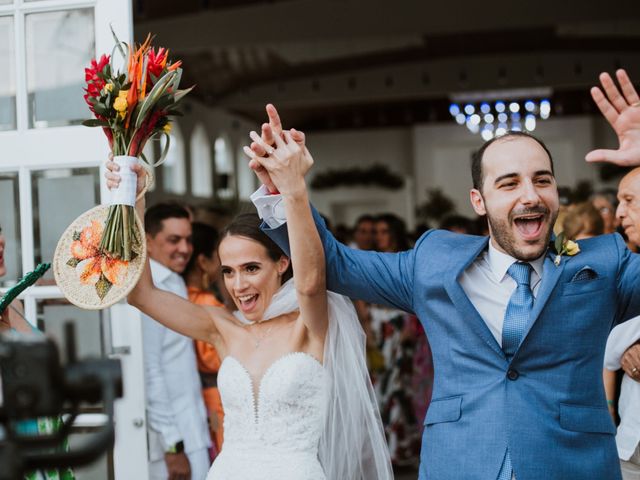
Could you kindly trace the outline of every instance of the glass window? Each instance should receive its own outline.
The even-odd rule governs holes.
[[[228,140],[224,137],[218,137],[215,142],[214,146],[215,154],[216,176],[216,189],[219,197],[227,199],[232,197],[234,191],[233,180],[233,155]]]
[[[84,77],[84,70],[95,55],[94,22],[93,8],[29,14],[25,17],[27,77],[29,112],[29,128],[39,128],[77,124],[89,117],[90,113],[83,99]]]
[[[34,241],[35,248],[34,257],[35,263],[46,262],[51,262],[59,238],[67,227],[81,214],[99,204],[99,168],[68,169],[56,169],[34,172],[32,181],[33,189]],[[54,279],[51,270],[45,275],[45,279]]]
[[[198,125],[194,131],[191,140],[191,193],[196,196],[207,197],[211,197],[213,193],[212,182],[212,163],[210,143],[207,137],[206,131],[203,125]]]
[[[17,173],[4,173],[0,175],[0,205],[7,208],[0,208],[0,225],[5,242],[4,252],[2,254],[0,262],[4,261],[6,272],[4,276],[0,279],[0,285],[7,287],[15,284],[22,275],[20,232],[19,199],[19,192],[18,177]]]
[[[39,300],[37,304],[38,328],[54,340],[59,347],[61,358],[66,363],[66,350],[65,325],[70,322],[74,326],[75,334],[75,350],[78,359],[93,357],[105,357],[104,346],[106,345],[103,333],[102,321],[108,317],[108,310],[85,310],[70,304],[65,299],[49,299],[45,300]]]
[[[0,5],[5,5],[12,4],[14,0],[0,0]],[[26,0],[29,1],[34,1],[32,0]]]
[[[252,170],[248,166],[249,159],[241,148],[237,153],[237,165],[238,195],[241,200],[249,200],[249,196],[257,189],[257,178]]]
[[[170,146],[165,161],[162,165],[163,169],[163,186],[165,192],[177,194],[186,194],[186,176],[185,155],[183,138],[178,125],[175,121],[170,134]],[[161,141],[162,149],[164,148],[164,136]]]
[[[0,74],[0,130],[16,130],[16,81],[15,58],[14,31],[14,21],[12,16],[0,17],[0,63],[6,73]]]

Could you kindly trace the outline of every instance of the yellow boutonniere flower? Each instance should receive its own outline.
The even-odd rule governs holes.
[[[577,242],[567,239],[563,231],[557,236],[554,244],[555,248],[557,254],[554,260],[554,263],[557,267],[560,264],[562,255],[573,256],[580,252],[580,248]]]
[[[168,123],[164,125],[163,129],[162,129],[164,133],[169,134],[171,132],[172,128],[172,125],[169,121]]]

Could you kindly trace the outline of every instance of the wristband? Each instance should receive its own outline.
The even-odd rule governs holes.
[[[607,405],[610,406],[614,406],[614,402],[615,404],[614,400],[608,399],[607,400]]]

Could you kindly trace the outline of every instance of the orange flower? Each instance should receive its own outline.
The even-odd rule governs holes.
[[[93,284],[97,283],[102,275],[112,284],[119,284],[125,279],[128,262],[121,260],[108,257],[100,252],[99,247],[103,231],[103,227],[100,222],[93,220],[90,225],[83,229],[79,236],[79,239],[73,242],[71,246],[71,253],[74,258],[80,261],[76,267],[81,283],[86,284]]]
[[[79,240],[74,241],[71,246],[71,255],[78,260],[83,260],[98,255],[100,242],[102,237],[103,228],[100,222],[93,220],[90,225],[83,229],[79,236]]]

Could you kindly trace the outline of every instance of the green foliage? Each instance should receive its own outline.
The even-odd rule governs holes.
[[[330,169],[326,171],[315,175],[310,185],[313,190],[322,190],[334,188],[342,186],[354,186],[358,185],[379,187],[391,190],[397,190],[403,187],[404,181],[401,176],[389,170],[386,166],[377,164],[367,168]]]

